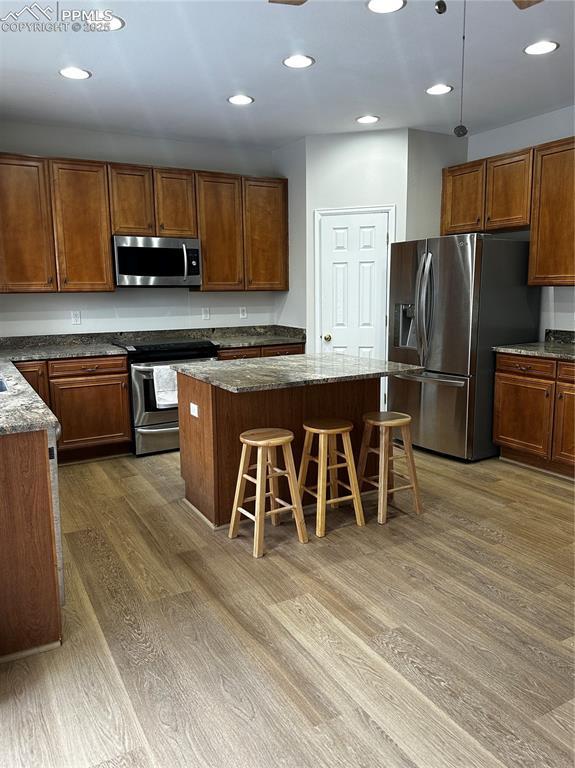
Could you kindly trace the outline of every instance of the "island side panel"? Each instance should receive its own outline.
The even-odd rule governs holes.
[[[217,430],[216,435],[217,474],[218,497],[215,518],[216,526],[229,523],[241,450],[239,436],[242,431],[262,427],[276,427],[288,429],[294,432],[295,438],[292,444],[296,466],[299,466],[303,444],[303,418],[322,417],[340,417],[354,422],[354,433],[352,439],[357,459],[363,426],[363,413],[379,409],[380,385],[379,378],[348,382],[321,384],[236,394],[214,387]],[[285,488],[280,487],[280,495],[285,494]]]
[[[215,439],[217,428],[214,404],[216,388],[208,384],[178,373],[178,409],[179,417],[181,474],[185,482],[187,500],[195,507],[213,524],[217,524],[216,513],[218,505],[217,461]],[[190,411],[190,403],[197,406],[197,416],[193,416]]]
[[[57,579],[47,435],[45,431],[0,435],[0,563],[0,657],[54,644],[61,640],[61,623],[59,593]]]

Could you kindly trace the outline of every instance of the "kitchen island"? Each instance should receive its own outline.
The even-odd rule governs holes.
[[[354,423],[352,441],[357,457],[363,426],[363,413],[380,410],[380,380],[384,377],[422,369],[411,365],[344,355],[303,354],[283,357],[224,361],[204,361],[173,365],[178,373],[178,394],[180,433],[181,472],[186,486],[186,498],[215,528],[229,522],[241,450],[239,435],[243,430],[272,426],[291,430],[295,436],[293,447],[296,465],[300,460],[303,443],[303,423],[305,418],[334,417],[348,419]]]

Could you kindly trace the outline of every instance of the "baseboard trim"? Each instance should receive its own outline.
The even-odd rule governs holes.
[[[6,655],[0,657],[0,663],[6,663],[25,658],[31,655],[34,655],[59,648],[61,647],[63,641],[55,641],[55,642],[32,648]]]

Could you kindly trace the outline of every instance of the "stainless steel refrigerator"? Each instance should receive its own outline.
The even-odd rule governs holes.
[[[464,234],[394,244],[391,248],[390,285],[389,360],[422,365],[425,369],[422,373],[399,375],[390,379],[388,389],[388,409],[409,413],[412,417],[413,445],[467,460],[476,460],[497,454],[498,450],[492,441],[492,421],[495,355],[491,347],[504,344],[536,341],[538,337],[540,298],[540,288],[528,286],[528,243],[490,235]]]

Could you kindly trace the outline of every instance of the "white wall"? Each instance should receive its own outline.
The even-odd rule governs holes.
[[[565,108],[471,136],[468,143],[468,159],[471,160],[497,154],[570,136],[575,133],[575,106]],[[540,321],[540,339],[544,338],[545,329],[575,330],[575,287],[542,287],[542,301]]]
[[[406,239],[411,240],[440,235],[442,168],[467,161],[467,139],[449,135],[409,129],[408,134],[408,166]]]
[[[307,186],[306,139],[301,139],[274,152],[274,163],[279,174],[288,178],[289,216],[289,242],[290,256],[289,261],[290,291],[277,297],[277,324],[306,328],[306,248]]]
[[[0,295],[0,336],[57,333],[78,333],[262,324],[275,323],[279,305],[285,301],[284,294],[245,292],[200,294],[181,289],[120,289],[113,294],[72,294]],[[204,141],[177,141],[132,135],[107,133],[79,128],[26,124],[3,121],[0,136],[0,151],[183,167],[262,175],[275,175],[277,171],[271,151],[251,146],[242,146]],[[70,310],[81,310],[83,323],[79,326],[71,325]],[[210,320],[201,321],[201,307],[210,308]],[[244,321],[239,318],[239,305],[247,307],[248,316]]]

